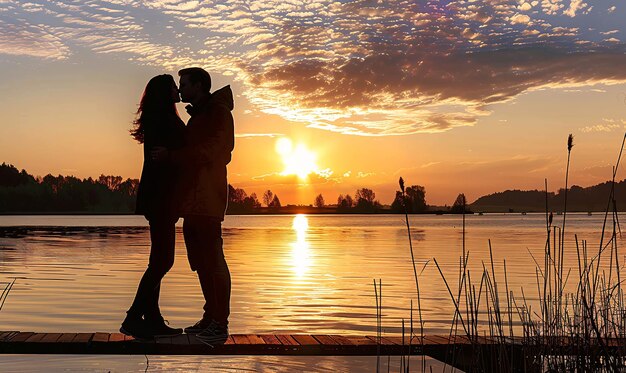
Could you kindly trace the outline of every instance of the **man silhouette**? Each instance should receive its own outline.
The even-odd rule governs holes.
[[[197,334],[197,338],[208,344],[216,344],[225,342],[228,336],[228,324],[231,283],[230,273],[224,256],[221,227],[228,201],[227,165],[231,159],[231,153],[234,148],[234,125],[231,113],[234,106],[232,92],[229,85],[211,94],[211,79],[209,73],[200,68],[193,67],[180,70],[178,74],[180,78],[179,90],[182,101],[190,104],[186,108],[191,116],[186,127],[185,145],[182,149],[170,152],[158,148],[154,153],[157,158],[174,162],[182,167],[182,179],[180,183],[180,215],[184,218],[183,231],[189,262],[192,270],[197,273],[205,301],[203,316],[197,323],[184,329],[186,333]]]

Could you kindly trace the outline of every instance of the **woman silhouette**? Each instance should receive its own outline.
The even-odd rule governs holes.
[[[122,333],[141,339],[182,334],[182,329],[171,328],[166,325],[158,307],[161,281],[174,264],[175,248],[175,224],[178,220],[176,197],[176,182],[179,172],[176,166],[166,161],[154,161],[149,154],[154,147],[161,147],[171,150],[180,149],[184,142],[184,122],[180,119],[175,105],[180,99],[177,87],[171,75],[163,74],[153,78],[148,82],[141,99],[131,134],[134,139],[143,144],[144,152],[143,167],[137,195],[136,213],[144,215],[148,221],[150,228],[151,248],[148,266],[140,281],[135,298],[120,329]]]

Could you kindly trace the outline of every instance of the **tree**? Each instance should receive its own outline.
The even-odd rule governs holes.
[[[267,207],[270,207],[274,197],[274,194],[270,191],[272,190],[268,190],[264,192],[263,197],[263,201]]]
[[[323,198],[322,194],[320,194],[315,198],[314,205],[318,208],[323,208],[325,205],[324,196]]]
[[[252,194],[244,199],[244,203],[243,204],[246,210],[254,209],[259,208],[261,207],[261,203],[259,202],[256,194],[252,192]]]
[[[122,182],[123,178],[120,176],[110,176],[100,175],[98,182],[99,183],[106,186],[108,189],[113,191],[117,189],[118,187]]]
[[[352,208],[354,203],[352,197],[349,195],[345,195],[345,196],[340,194],[338,197],[337,202],[337,208],[340,210],[344,210]]]
[[[235,188],[231,185],[230,184],[228,185],[229,191],[228,197],[229,203],[229,204],[232,203],[236,205],[242,205],[245,199],[246,197],[247,199],[247,194],[244,189],[239,188]]]
[[[128,179],[121,183],[118,188],[119,191],[122,195],[130,197],[135,197],[137,193],[139,183],[139,179],[132,179],[128,178]],[[91,182],[90,180],[86,180],[84,181]]]
[[[406,206],[406,212],[411,213],[422,212],[426,210],[425,192],[425,188],[423,186],[416,185],[406,188],[404,196],[401,191],[397,191],[395,198],[391,206],[392,211],[400,213],[404,213]]]
[[[375,194],[372,189],[362,188],[358,189],[355,195],[356,205],[355,207],[360,210],[373,210],[376,204],[375,201]]]
[[[355,195],[355,199],[358,205],[359,201],[364,201],[371,204],[374,202],[375,198],[375,194],[372,189],[363,188],[359,189],[358,189]]]
[[[268,207],[275,208],[279,208],[281,207],[281,203],[277,195],[275,195],[274,194],[273,199],[268,206]]]
[[[243,188],[236,188],[229,184],[228,186],[229,190],[229,197],[228,208],[227,212],[231,213],[242,212],[249,212],[261,206],[256,194],[252,193],[249,197]]]
[[[451,212],[458,213],[465,213],[467,204],[465,195],[462,193],[457,196],[457,197],[451,208]]]
[[[346,195],[345,197],[346,205],[349,209],[350,208],[354,206],[354,202],[351,196],[349,195]]]
[[[29,183],[35,182],[35,179],[24,170],[20,171],[12,165],[8,165],[5,163],[0,164],[0,187],[12,187]]]

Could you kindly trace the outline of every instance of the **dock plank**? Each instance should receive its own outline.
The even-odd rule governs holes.
[[[92,337],[93,337],[94,333],[77,333],[73,341],[71,342],[76,343],[85,343],[90,342]]]
[[[37,342],[41,341],[46,335],[46,333],[35,333],[32,335],[27,339],[24,342],[28,343]]]
[[[349,338],[353,344],[358,346],[367,345],[375,345],[378,344],[374,341],[370,339],[365,336],[355,336]]]
[[[450,339],[449,336],[435,335],[431,335],[427,336],[424,336],[424,338],[427,343],[436,345],[438,344],[442,344],[446,345],[450,343]],[[408,340],[406,342],[408,345]]]
[[[7,332],[2,332],[0,339],[0,341],[7,341],[12,339],[15,335],[19,334],[19,331],[5,331]]]
[[[276,336],[283,345],[288,346],[297,346],[300,344],[290,335],[284,335],[278,334],[280,335],[276,335]]]
[[[109,337],[109,342],[123,342],[125,339],[125,335],[121,333],[111,333]]]
[[[40,340],[40,342],[45,343],[53,343],[57,341],[60,337],[63,334],[61,333],[49,333],[45,335],[45,337]]]
[[[246,335],[236,334],[237,335],[232,335],[232,339],[233,338],[235,344],[240,345],[245,345],[252,344]]]
[[[34,334],[36,333],[32,332],[19,332],[17,335],[12,338],[11,338],[10,342],[13,343],[19,342],[23,342],[33,335]]]
[[[313,337],[309,335],[291,335],[291,337],[297,341],[300,345],[319,345],[320,343]]]
[[[339,335],[330,335],[331,337],[341,345],[344,346],[349,346],[354,345],[354,344],[349,337],[347,337]]]
[[[403,338],[399,336],[386,336],[385,339],[397,345],[401,346],[404,344],[408,345],[408,338]]]
[[[315,335],[313,336],[320,344],[328,346],[336,346],[341,345],[331,337],[328,335]]]
[[[72,342],[75,337],[76,337],[77,333],[62,333],[62,334],[57,341],[57,343],[67,343]]]
[[[93,342],[100,343],[108,342],[110,333],[97,332],[96,333],[95,332],[91,341]]]
[[[264,345],[266,344],[264,340],[259,335],[253,334],[248,334],[247,337],[250,343],[256,345]]]
[[[274,335],[261,335],[261,337],[264,341],[266,345],[282,345],[282,344],[278,338]]]
[[[380,337],[380,341],[377,336],[368,336],[367,338],[374,342],[376,344],[380,343],[380,345],[385,345],[394,346],[397,344],[392,341],[384,337]]]
[[[125,335],[124,336],[124,341],[135,341],[135,338],[131,336]]]

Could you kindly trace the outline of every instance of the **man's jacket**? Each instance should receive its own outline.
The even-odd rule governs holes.
[[[216,91],[198,105],[194,107],[188,107],[191,117],[188,122],[185,134],[185,146],[177,151],[170,152],[170,159],[175,163],[181,165],[182,171],[180,186],[180,216],[184,217],[192,215],[216,217],[223,220],[228,200],[227,164],[231,161],[231,153],[234,148],[234,124],[231,112],[234,107],[233,96],[229,85]]]

